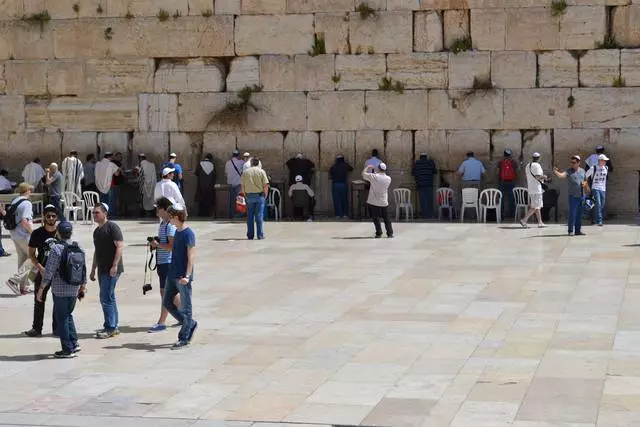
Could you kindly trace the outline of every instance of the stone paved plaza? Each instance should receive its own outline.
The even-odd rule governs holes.
[[[122,335],[111,340],[95,340],[91,334],[103,323],[94,283],[75,312],[82,348],[80,357],[68,361],[49,358],[60,345],[55,337],[27,338],[19,334],[31,326],[32,296],[12,298],[3,286],[0,302],[0,425],[99,426],[295,427],[346,425],[402,427],[607,427],[640,425],[640,272],[638,228],[630,224],[586,228],[586,237],[567,237],[564,225],[523,230],[510,224],[396,224],[396,239],[373,240],[370,223],[267,223],[265,241],[232,240],[244,236],[243,224],[193,222],[199,242],[194,293],[195,314],[200,326],[192,346],[183,351],[170,351],[178,329],[151,335],[145,331],[158,319],[159,303],[156,279],[153,293],[142,296],[145,235],[156,235],[156,222],[125,222],[125,270],[118,292]],[[91,226],[77,225],[81,243],[89,247]],[[3,281],[16,262],[14,257],[0,260]],[[44,327],[49,333],[49,305]]]

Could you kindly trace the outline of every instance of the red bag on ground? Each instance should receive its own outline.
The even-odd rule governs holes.
[[[245,193],[241,193],[236,197],[235,208],[236,212],[241,214],[245,214],[247,210],[247,206],[246,201],[244,194]]]

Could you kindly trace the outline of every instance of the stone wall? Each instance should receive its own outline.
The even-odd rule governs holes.
[[[258,154],[274,179],[282,181],[287,174],[283,163],[299,150],[317,163],[319,170],[315,185],[321,194],[319,210],[329,212],[330,201],[327,171],[339,152],[359,169],[373,147],[381,150],[397,186],[411,184],[411,161],[423,150],[435,158],[446,180],[456,186],[452,172],[470,149],[490,168],[486,185],[495,183],[495,166],[507,146],[524,161],[534,151],[542,152],[544,169],[550,174],[553,165],[566,166],[569,154],[589,155],[595,145],[605,144],[615,164],[608,201],[610,212],[626,214],[637,212],[640,121],[640,7],[627,0],[569,0],[566,8],[552,6],[550,1],[514,0],[369,0],[364,9],[356,0],[209,0],[0,0],[0,162],[14,177],[35,153],[45,162],[58,160],[73,147],[83,156],[108,150],[125,152],[129,165],[140,151],[159,164],[173,150],[189,175],[204,152],[213,152],[220,170],[234,147]],[[254,84],[263,88],[250,99],[255,107],[241,124],[211,119],[236,98],[237,91]],[[383,77],[404,84],[404,93],[379,89]],[[465,39],[474,49],[465,51]],[[367,17],[356,10],[371,10]],[[317,55],[310,55],[314,43]]]

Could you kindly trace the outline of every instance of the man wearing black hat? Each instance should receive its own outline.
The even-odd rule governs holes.
[[[195,174],[197,178],[197,188],[195,198],[195,200],[198,204],[198,215],[201,217],[210,217],[215,204],[215,194],[216,172],[212,154],[208,153],[199,164],[196,170]]]

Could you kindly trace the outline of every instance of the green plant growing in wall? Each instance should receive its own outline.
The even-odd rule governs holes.
[[[334,74],[331,79],[334,84],[339,84],[341,79],[341,75],[339,74]]]
[[[375,51],[373,47],[371,46],[369,47],[368,48],[367,52],[370,56],[371,55],[375,54]]]
[[[44,10],[40,12],[30,15],[24,15],[21,19],[23,21],[34,25],[37,24],[40,26],[40,30],[43,31],[44,25],[48,23],[51,19],[51,18],[47,10]]]
[[[614,36],[610,35],[607,35],[602,42],[599,42],[596,46],[597,49],[618,49],[621,47],[620,46],[617,42]]]
[[[127,20],[134,19],[134,15],[128,10],[125,16],[125,17]]]
[[[568,108],[572,108],[575,104],[575,97],[572,95],[570,95],[567,99],[568,104]]]
[[[624,87],[626,86],[626,82],[624,78],[620,77],[617,77],[613,79],[612,86],[617,88]]]
[[[472,40],[470,36],[465,37],[454,40],[451,46],[450,51],[456,54],[467,51],[472,50],[473,46],[472,45]]]
[[[371,8],[366,2],[362,2],[356,7],[356,12],[358,12],[361,19],[365,20],[371,17],[376,17],[377,13],[375,9]]]
[[[206,9],[201,12],[201,15],[204,17],[210,17],[214,14],[213,13],[211,9]]]
[[[75,13],[79,13],[80,9],[79,5],[80,4],[77,3],[73,4],[72,9]]]
[[[378,86],[379,90],[384,91],[393,91],[402,94],[405,87],[403,83],[399,81],[394,82],[392,78],[388,77],[383,77],[380,82]]]
[[[318,33],[314,35],[314,41],[312,46],[308,53],[309,56],[315,56],[323,54],[326,54],[326,49],[325,42],[324,33]]]
[[[168,20],[170,16],[169,12],[166,10],[161,8],[158,12],[156,16],[160,22],[163,22]]]
[[[101,5],[99,3],[96,10],[97,15],[98,14],[102,14],[103,13],[103,9]]]
[[[113,36],[113,31],[111,27],[107,27],[104,31],[104,36],[106,40],[112,40]]]
[[[176,19],[182,16],[182,14],[180,10],[176,10],[173,15],[173,19]]]
[[[568,5],[566,1],[567,0],[552,0],[551,6],[551,10],[552,16],[559,16],[564,14]]]
[[[237,94],[237,100],[228,102],[222,109],[213,115],[213,116],[207,124],[207,127],[212,124],[221,124],[235,128],[239,128],[243,126],[247,123],[248,117],[251,111],[255,112],[260,111],[260,108],[250,101],[254,93],[262,92],[262,86],[256,85],[252,86],[244,86]]]

